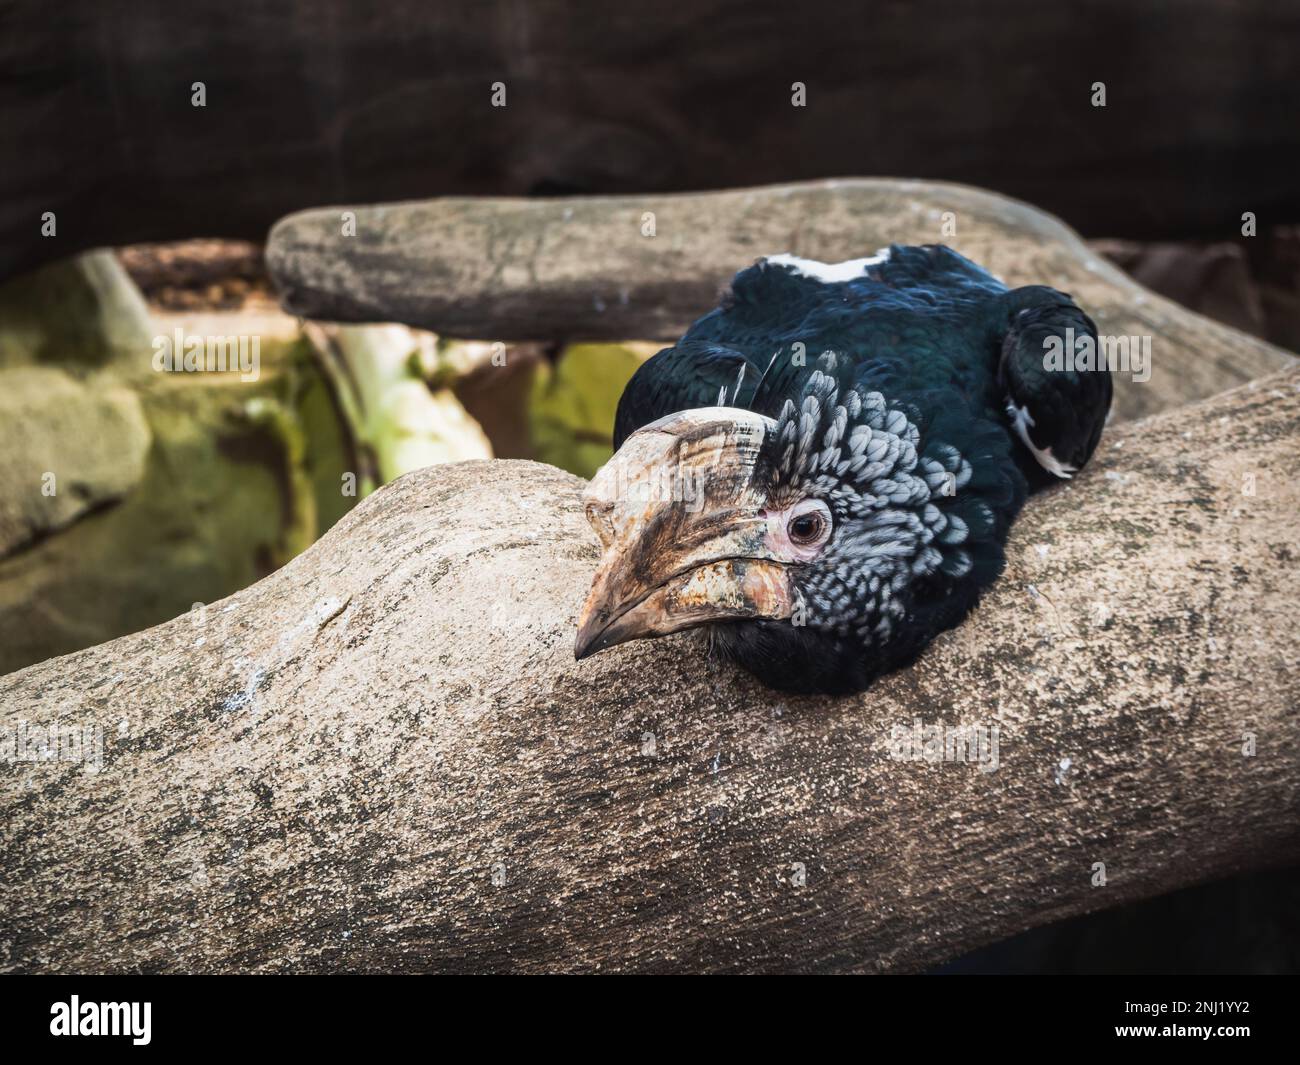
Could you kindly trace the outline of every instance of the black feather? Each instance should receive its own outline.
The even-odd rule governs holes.
[[[766,479],[770,491],[824,493],[836,512],[837,536],[824,557],[802,566],[799,577],[817,609],[806,627],[775,621],[733,622],[714,626],[714,642],[773,686],[804,691],[857,691],[880,673],[912,661],[937,633],[959,622],[1003,567],[1005,538],[1029,488],[1055,480],[1019,438],[1006,409],[1009,401],[1032,416],[1031,444],[1081,468],[1095,449],[1111,398],[1110,375],[1103,372],[1053,372],[1043,367],[1044,346],[1049,336],[1096,334],[1094,324],[1067,296],[1041,285],[1012,291],[983,269],[944,246],[895,247],[848,280],[824,280],[795,266],[764,260],[739,273],[722,305],[697,321],[677,345],[659,353],[636,372],[620,401],[615,430],[616,447],[638,427],[675,411],[704,406],[741,406],[779,421],[756,476]],[[855,483],[848,443],[853,428],[876,421],[872,445],[899,456],[883,503],[876,487]],[[932,498],[918,497],[917,477],[929,485]]]

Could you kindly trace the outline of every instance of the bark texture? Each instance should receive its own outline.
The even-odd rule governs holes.
[[[656,338],[672,342],[697,317],[713,307],[736,271],[764,255],[787,252],[832,263],[869,254],[888,243],[947,243],[1013,285],[1049,284],[1071,293],[1105,335],[1152,339],[1152,380],[1140,385],[1118,379],[1116,409],[1122,417],[1136,417],[1210,395],[1282,367],[1295,357],[1230,328],[1197,317],[1147,290],[1091,251],[1068,227],[1038,209],[983,190],[931,182],[856,179],[700,194],[547,200],[449,199],[375,207],[323,209],[294,214],[275,225],[267,247],[268,264],[288,310],[307,317],[348,321],[398,321],[454,336],[536,340]],[[356,235],[343,236],[342,211],[355,211]]]
[[[708,655],[690,633],[572,661],[574,620],[596,562],[596,542],[583,523],[578,479],[535,463],[477,462],[419,470],[378,491],[284,569],[203,612],[0,679],[0,707],[8,737],[20,723],[102,726],[103,765],[14,762],[0,772],[0,968],[23,971],[540,971],[818,971],[919,969],[1030,926],[1300,855],[1300,725],[1295,635],[1300,373],[1286,371],[1210,401],[1109,432],[1093,464],[1072,483],[1033,500],[1013,531],[1008,571],[973,617],[935,643],[917,664],[854,698],[794,698],[774,693]],[[1000,728],[998,769],[891,758],[891,728],[921,721]]]

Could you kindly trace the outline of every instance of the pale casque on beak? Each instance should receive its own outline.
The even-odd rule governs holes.
[[[579,619],[574,656],[579,659],[632,639],[660,636],[713,621],[790,617],[795,599],[786,563],[769,545],[769,522],[764,495],[754,476],[760,450],[774,423],[769,418],[739,408],[701,408],[669,415],[634,432],[591,481],[585,496],[587,516],[605,551]]]

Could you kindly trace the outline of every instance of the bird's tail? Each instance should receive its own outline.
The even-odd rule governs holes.
[[[1010,323],[1002,344],[998,373],[998,383],[1012,430],[1023,446],[1022,463],[1032,484],[1040,485],[1071,477],[1087,463],[1097,446],[1112,401],[1112,378],[1093,321],[1065,294],[1044,286],[1032,286],[1008,292]]]

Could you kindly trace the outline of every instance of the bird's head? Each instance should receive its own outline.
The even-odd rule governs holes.
[[[1000,567],[1001,548],[994,511],[976,494],[963,493],[972,479],[972,463],[952,446],[923,436],[910,412],[875,392],[841,389],[831,375],[812,373],[798,406],[789,400],[776,419],[738,408],[712,407],[675,413],[635,431],[589,484],[585,510],[605,552],[580,618],[575,653],[578,659],[623,642],[708,625],[716,645],[774,687],[810,691],[858,691],[873,677],[913,656],[935,632],[961,617],[978,591],[953,597],[969,583],[977,554],[992,546]]]

